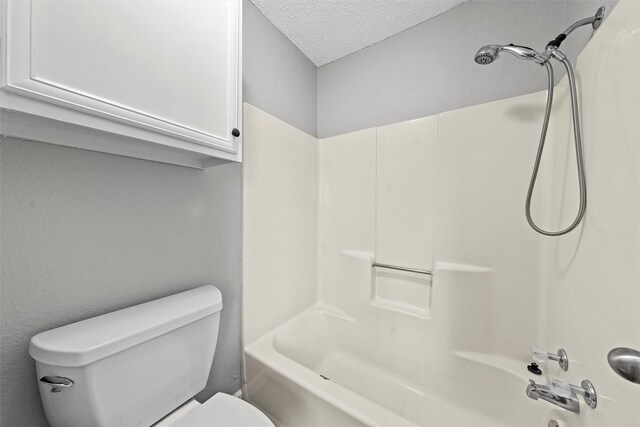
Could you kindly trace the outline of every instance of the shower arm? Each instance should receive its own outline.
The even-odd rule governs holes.
[[[603,20],[605,8],[602,6],[597,10],[596,14],[592,17],[585,18],[576,22],[569,27],[555,38],[547,44],[547,49],[553,47],[557,49],[567,36],[576,29],[582,26],[591,24],[593,29],[595,30],[599,27]]]

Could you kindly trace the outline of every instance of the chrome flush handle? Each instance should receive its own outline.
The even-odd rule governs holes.
[[[57,393],[65,390],[69,388],[74,384],[73,380],[65,377],[57,376],[45,376],[40,378],[39,382],[49,385],[51,388],[50,392]]]

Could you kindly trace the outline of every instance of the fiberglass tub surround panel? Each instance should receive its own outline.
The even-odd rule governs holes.
[[[436,260],[491,270],[491,280],[476,280],[469,276],[465,286],[460,283],[460,297],[477,292],[473,286],[483,286],[481,301],[487,303],[486,310],[478,310],[476,334],[486,335],[486,342],[481,346],[458,343],[457,350],[496,354],[525,362],[528,358],[529,347],[537,345],[539,339],[538,324],[538,290],[540,286],[539,270],[540,260],[539,246],[542,238],[529,227],[524,216],[524,203],[544,111],[545,94],[537,93],[440,114],[440,130],[438,142],[438,167],[436,253]],[[469,333],[466,328],[450,331],[455,338]],[[471,297],[468,307],[478,308]],[[438,270],[436,266],[435,283],[437,287]],[[539,191],[546,186],[541,180]]]
[[[433,258],[436,164],[438,128],[438,117],[434,116],[377,128],[376,155],[376,195],[375,260],[380,263],[427,270],[433,270]],[[376,267],[373,272],[374,278],[372,297],[374,304],[391,309],[409,312],[422,316],[428,316],[431,308],[431,276]]]
[[[375,129],[370,129],[319,141],[320,159],[319,173],[320,191],[318,237],[318,290],[319,300],[335,306],[350,313],[354,313],[362,301],[369,301],[371,278],[371,262],[375,249],[375,153],[376,133]]]
[[[435,191],[438,126],[438,116],[424,118],[377,128],[376,163],[376,261],[383,263],[427,269],[433,268],[433,235],[435,208]]]
[[[244,343],[249,344],[287,319],[312,305],[316,298],[316,229],[317,201],[317,144],[315,138],[245,103],[246,122],[244,128],[247,149],[243,169],[244,191],[244,241],[243,246],[244,312],[252,314],[244,317]]]
[[[379,183],[376,158],[376,128],[320,141],[320,171],[319,278],[319,302],[339,309],[356,320],[355,332],[342,345],[362,361],[372,360],[407,378],[424,375],[419,363],[423,360],[422,345],[415,351],[405,351],[417,342],[422,342],[435,333],[435,328],[421,333],[421,320],[426,317],[430,294],[430,282],[396,274],[392,276],[386,271],[371,268],[371,262],[376,257],[377,207],[376,187]],[[403,147],[404,153],[411,152],[411,142],[424,140],[424,125],[406,126],[404,133],[410,147]],[[401,186],[403,182],[389,173],[386,184]],[[416,156],[425,151],[420,142],[411,154]],[[428,258],[428,250],[422,249],[416,259]],[[391,171],[399,166],[392,161],[388,167]],[[416,136],[407,136],[412,130]],[[425,230],[430,227],[417,224]],[[423,267],[429,265],[423,260]]]
[[[640,388],[616,375],[607,364],[607,352],[616,347],[638,348],[640,343],[640,272],[640,120],[640,32],[640,2],[621,0],[579,57],[576,67],[576,77],[579,89],[588,198],[587,210],[583,224],[573,233],[545,242],[543,263],[546,274],[544,282],[544,304],[548,316],[543,320],[546,347],[553,349],[563,347],[570,357],[570,368],[564,377],[575,383],[585,378],[590,379],[599,395],[598,407],[593,411],[585,411],[583,416],[571,418],[571,414],[561,414],[577,426],[601,425],[640,426]],[[573,144],[571,129],[561,129],[562,143],[552,148],[555,163],[553,192],[548,209],[553,210],[553,227],[569,223],[575,215],[578,196],[575,174],[575,158],[567,147]],[[570,105],[565,101],[552,117],[557,124],[570,117]],[[558,97],[567,97],[566,82],[562,82]]]
[[[431,292],[431,278],[426,275],[406,273],[380,268],[371,269],[371,261],[430,270],[433,265],[433,232],[435,208],[436,147],[438,122],[437,116],[375,129],[370,129],[320,141],[320,184],[321,190],[319,235],[320,245],[319,292],[322,300],[354,313],[354,309],[349,309],[343,304],[373,304],[386,310],[395,310],[424,317],[429,315]]]

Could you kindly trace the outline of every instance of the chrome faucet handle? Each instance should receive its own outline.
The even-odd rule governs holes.
[[[50,392],[57,393],[65,390],[69,388],[74,384],[73,380],[65,377],[57,376],[44,376],[38,381],[51,386]]]
[[[592,383],[588,380],[583,380],[580,386],[570,385],[572,391],[576,394],[582,396],[586,404],[591,408],[595,409],[597,405],[597,395],[594,387]]]
[[[575,394],[571,385],[568,381],[558,378],[547,377],[546,382],[549,389],[554,393],[559,396],[566,397],[570,397]]]
[[[560,396],[568,398],[575,395],[582,396],[587,405],[592,408],[596,408],[597,404],[597,395],[593,384],[588,380],[583,380],[580,386],[574,385],[565,380],[557,378],[551,378],[547,377],[547,384],[550,390]]]
[[[567,371],[569,366],[569,361],[567,353],[564,349],[559,349],[557,353],[550,353],[540,349],[532,347],[530,350],[532,359],[537,362],[545,362],[548,360],[557,361],[560,367],[565,371]]]

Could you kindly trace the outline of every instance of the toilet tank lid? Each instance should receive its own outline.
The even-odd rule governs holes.
[[[55,366],[75,367],[84,366],[157,337],[218,312],[222,309],[222,295],[216,287],[208,285],[81,321],[44,332],[33,337],[30,342],[29,353],[36,361]]]

